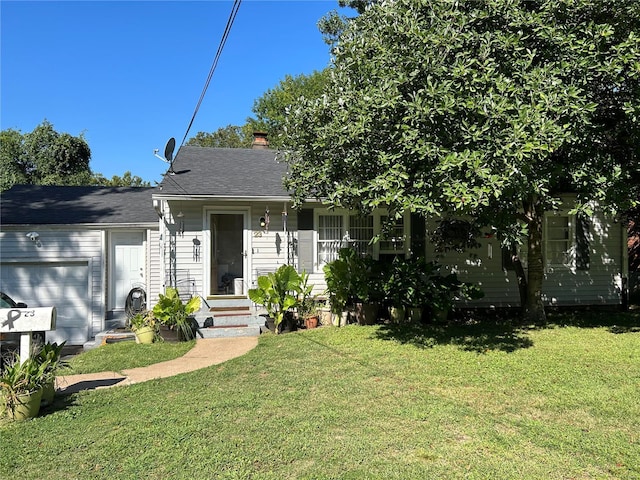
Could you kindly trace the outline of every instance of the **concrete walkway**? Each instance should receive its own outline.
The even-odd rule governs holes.
[[[183,356],[175,359],[148,366],[124,370],[121,374],[116,372],[104,372],[89,374],[71,375],[56,377],[56,395],[68,395],[84,390],[88,390],[133,384],[155,379],[168,377],[218,364],[245,354],[256,346],[258,342],[258,337],[233,337],[231,338],[213,338],[197,339],[195,347]]]

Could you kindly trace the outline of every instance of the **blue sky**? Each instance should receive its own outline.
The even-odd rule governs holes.
[[[129,171],[151,182],[160,181],[168,166],[152,154],[157,147],[161,154],[168,139],[173,136],[180,145],[208,75],[233,5],[233,1],[17,1],[1,0],[0,5],[1,32],[0,129],[14,128],[26,133],[46,119],[60,132],[84,135],[92,151],[91,170],[109,177]],[[288,75],[308,74],[326,67],[330,60],[328,47],[323,41],[316,24],[321,16],[337,7],[337,0],[291,0],[287,1],[243,0],[214,75],[188,137],[202,131],[210,132],[230,124],[242,125],[251,112],[254,101]]]

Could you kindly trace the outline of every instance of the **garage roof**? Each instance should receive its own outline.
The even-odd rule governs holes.
[[[152,203],[152,194],[155,188],[145,187],[119,187],[18,185],[0,194],[0,225],[73,224],[127,224],[158,223],[158,218]]]

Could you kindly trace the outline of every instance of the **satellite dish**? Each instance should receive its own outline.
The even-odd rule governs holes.
[[[165,159],[170,163],[171,163],[173,159],[173,155],[175,147],[175,142],[176,144],[175,138],[171,137],[167,142],[166,147],[165,145],[164,155]]]

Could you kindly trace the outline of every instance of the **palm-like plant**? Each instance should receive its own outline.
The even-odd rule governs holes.
[[[191,325],[187,318],[200,309],[201,305],[201,300],[199,296],[190,298],[185,304],[179,296],[178,290],[172,287],[168,287],[164,295],[159,293],[159,300],[153,308],[153,316],[165,325],[171,327],[175,327],[182,338],[188,339],[192,339],[194,335]]]
[[[306,273],[299,274],[292,265],[282,265],[276,272],[272,272],[265,276],[259,276],[257,280],[257,288],[248,290],[249,298],[254,302],[264,306],[269,316],[274,319],[275,332],[278,333],[280,325],[284,318],[285,312],[297,306],[299,301],[299,295],[308,295],[311,287],[307,285],[307,277]]]

